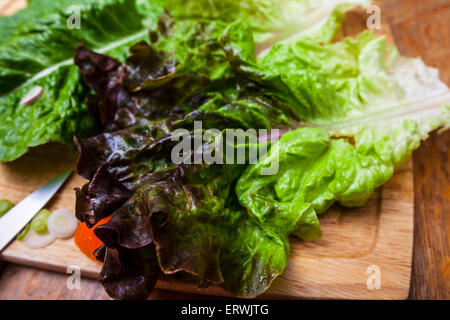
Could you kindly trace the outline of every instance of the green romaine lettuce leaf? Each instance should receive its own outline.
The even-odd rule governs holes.
[[[307,224],[301,224],[303,233],[295,234],[307,241],[320,236],[317,217],[336,202],[346,206],[362,206],[374,191],[392,177],[395,168],[407,158],[434,129],[449,129],[450,99],[450,92],[447,86],[440,81],[437,70],[425,66],[423,60],[401,57],[394,46],[388,45],[384,37],[376,38],[372,32],[364,32],[355,40],[349,38],[339,43],[320,45],[305,39],[291,44],[278,44],[264,57],[259,62],[259,66],[248,61],[245,72],[273,82],[278,87],[286,89],[296,98],[296,112],[301,116],[303,128],[287,133],[258,164],[250,166],[241,177],[235,189],[242,205],[248,208],[252,216],[256,217],[262,227],[275,215],[289,216],[309,207]],[[261,169],[279,160],[280,170],[277,175],[266,177],[260,174]]]
[[[181,2],[177,0],[167,0],[165,6],[170,13],[177,19],[187,20],[191,19],[198,20],[205,19],[230,23],[238,20],[248,23],[261,50],[269,47],[277,42],[307,37],[318,42],[329,41],[334,37],[342,21],[345,12],[357,6],[366,6],[371,2],[367,0],[244,0],[240,1],[230,0],[189,0]]]
[[[96,1],[92,0],[74,1],[44,1],[32,0],[30,7],[20,12],[17,16],[0,18],[0,26],[5,26],[1,33],[0,56],[0,161],[11,161],[26,153],[29,147],[37,146],[52,140],[66,143],[70,143],[75,134],[82,137],[92,135],[95,131],[94,121],[90,116],[84,102],[88,90],[81,83],[77,70],[73,63],[74,50],[80,42],[119,58],[123,58],[130,45],[138,40],[148,37],[148,29],[155,27],[157,15],[163,11],[156,2],[150,2],[138,7],[135,0],[112,0]],[[66,11],[73,4],[80,10],[81,28],[72,30],[67,27],[67,20],[73,12]],[[24,105],[19,104],[23,97],[35,87],[41,87],[44,92],[33,101]],[[16,30],[12,29],[12,24],[16,24]]]
[[[301,114],[304,124],[324,128],[333,135],[351,137],[358,148],[365,144],[368,151],[373,146],[384,159],[393,158],[395,166],[399,164],[427,137],[429,132],[440,127],[448,127],[448,109],[441,106],[450,101],[450,90],[439,78],[438,70],[426,66],[420,58],[407,58],[400,56],[395,46],[389,45],[384,37],[376,38],[370,30],[362,33],[354,40],[350,38],[335,44],[318,45],[305,40],[290,44],[282,44],[275,46],[271,52],[260,61],[262,66],[271,77],[278,76],[303,106],[296,110]]]
[[[305,122],[309,122],[323,127],[332,125],[332,122],[341,123],[345,120],[367,117],[376,113],[383,114],[389,119],[392,115],[389,111],[403,109],[407,111],[412,109],[409,104],[439,96],[443,96],[449,92],[446,85],[440,81],[437,70],[425,66],[421,59],[409,59],[400,56],[394,46],[388,44],[385,37],[376,38],[372,31],[367,31],[362,33],[355,39],[348,38],[338,43],[321,45],[307,40],[286,44],[278,44],[264,57],[259,61],[264,73],[272,77],[279,77],[283,82],[304,106],[304,110],[301,115]]]

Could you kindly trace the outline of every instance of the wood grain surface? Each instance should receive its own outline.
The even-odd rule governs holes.
[[[450,168],[450,134],[446,133],[440,136],[435,133],[414,155],[414,177],[415,213],[416,221],[415,228],[414,259],[410,299],[449,299],[450,291],[449,229],[450,217],[450,186],[449,182]],[[450,72],[448,64],[450,48],[449,31],[450,12],[448,0],[421,1],[417,0],[382,0],[384,7],[382,13],[383,25],[388,24],[392,29],[394,38],[401,53],[410,56],[421,55],[427,63],[441,69],[441,78],[450,85]],[[83,279],[82,289],[75,293],[67,292],[63,289],[67,276],[62,274],[11,265],[0,267],[3,274],[0,280],[0,299],[38,299],[42,298],[59,299],[72,299],[107,298],[95,281]],[[199,297],[191,294],[182,294],[159,290],[155,290],[151,298],[169,298],[178,299]],[[0,0],[0,9],[5,0]]]
[[[288,266],[283,275],[276,279],[267,293],[262,298],[296,298],[405,299],[409,291],[413,238],[413,181],[411,160],[399,168],[391,181],[377,191],[364,207],[352,209],[335,206],[321,216],[322,238],[312,242],[303,242],[296,238],[291,238],[291,255]],[[49,144],[42,147],[32,149],[28,154],[13,162],[0,164],[0,198],[6,198],[16,203],[58,173],[75,164],[77,154],[67,146],[56,144]],[[88,259],[75,247],[73,239],[58,240],[43,249],[30,249],[16,240],[0,254],[0,258],[10,262],[65,273],[69,266],[78,266],[83,276],[97,279],[101,265]],[[74,188],[81,185],[86,181],[74,174],[46,207],[51,210],[62,208],[74,210],[75,202]],[[157,284],[158,288],[197,293],[198,280],[185,277],[163,277]],[[382,278],[380,290],[369,290],[366,284],[369,276],[366,269],[374,265],[380,270]],[[217,286],[200,292],[204,294],[223,296],[228,294]],[[35,167],[35,163],[39,163],[39,171]],[[55,295],[63,290],[58,288]]]
[[[450,131],[440,135],[435,132],[414,154],[415,234],[413,265],[410,294],[410,299],[450,299]],[[396,44],[403,55],[412,57],[421,56],[427,64],[440,69],[440,78],[450,86],[450,0],[429,0],[425,1],[417,0],[384,0],[384,21],[390,24]]]

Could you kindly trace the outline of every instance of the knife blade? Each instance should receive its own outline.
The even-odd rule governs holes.
[[[69,169],[29,195],[10,210],[2,217],[0,219],[0,252],[4,249],[27,224],[47,203],[59,189],[73,171],[73,169]]]

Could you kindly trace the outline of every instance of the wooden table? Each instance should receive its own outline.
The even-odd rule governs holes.
[[[430,137],[414,155],[415,230],[414,253],[410,295],[410,299],[450,299],[450,131],[440,135],[433,133]],[[413,57],[421,55],[427,64],[440,69],[443,81],[450,85],[450,0],[379,0],[383,4],[382,13],[382,23],[389,24],[400,52],[404,55]],[[68,275],[54,273],[0,262],[0,299],[109,299],[98,282],[82,278],[80,290],[69,290],[65,284]],[[150,299],[188,299],[209,298],[205,296],[155,290]],[[0,9],[5,1],[0,0]]]

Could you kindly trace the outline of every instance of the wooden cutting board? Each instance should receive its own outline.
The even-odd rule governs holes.
[[[283,276],[276,280],[265,297],[381,299],[402,299],[407,297],[409,289],[413,236],[413,185],[412,166],[410,161],[397,170],[393,179],[386,185],[375,193],[366,206],[356,209],[347,209],[336,206],[329,210],[321,219],[323,238],[306,243],[292,237],[290,263]],[[57,174],[74,165],[76,154],[67,147],[54,144],[31,150],[28,155],[12,163],[0,165],[0,199],[6,198],[16,203]],[[65,273],[69,266],[79,266],[83,276],[96,278],[102,266],[85,257],[75,246],[73,239],[56,241],[45,249],[29,249],[16,240],[0,255],[1,259],[11,262]],[[85,180],[74,174],[47,206],[50,210],[61,208],[74,209],[75,198],[73,189],[83,184]],[[196,286],[191,284],[191,279],[175,279],[168,277],[158,283],[159,288],[190,292],[197,292]],[[370,290],[367,285],[369,278],[373,278],[377,269],[380,275],[380,289]],[[212,288],[202,292],[209,294],[220,295],[226,294],[219,288]]]
[[[348,209],[335,206],[320,218],[324,236],[316,241],[304,242],[292,237],[290,262],[284,274],[275,281],[263,298],[387,299],[404,299],[408,297],[411,270],[413,235],[413,186],[412,161],[399,168],[391,181],[375,193],[364,207],[356,209]],[[57,144],[50,144],[33,150],[29,154],[12,163],[0,164],[0,199],[5,198],[17,203],[33,191],[64,170],[75,165],[76,153],[68,147]],[[14,263],[60,272],[66,272],[69,266],[79,266],[84,277],[96,278],[102,266],[86,258],[76,247],[72,239],[56,241],[45,249],[29,249],[16,240],[0,254],[0,259]],[[86,181],[74,174],[46,207],[51,210],[62,208],[74,210],[75,198],[73,189],[82,185]],[[158,282],[157,287],[178,291],[199,293],[189,277],[179,278],[165,277]],[[354,15],[350,14],[343,29],[346,36],[360,31],[364,18],[360,14]],[[219,288],[213,287],[199,292],[214,295],[228,295]],[[389,29],[380,31],[389,36]],[[12,6],[6,6],[9,14]]]

